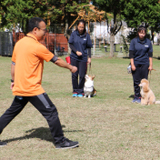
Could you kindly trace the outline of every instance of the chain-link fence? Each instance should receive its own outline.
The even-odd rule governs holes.
[[[68,43],[66,37],[65,38],[64,34],[59,34],[51,33],[47,32],[44,37],[44,39],[39,42],[41,43],[47,47],[50,51],[58,55],[59,56],[66,55],[68,52]],[[0,32],[0,55],[3,56],[12,56],[13,48],[16,42],[25,36],[24,33],[18,32],[17,33],[13,32]]]
[[[13,37],[12,32],[0,32],[0,55],[5,56],[12,56],[13,46]]]

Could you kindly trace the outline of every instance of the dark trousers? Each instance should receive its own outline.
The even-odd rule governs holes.
[[[85,75],[87,70],[87,63],[85,62],[78,61],[71,58],[71,65],[76,66],[78,70],[76,71],[78,72],[72,73],[72,82],[73,92],[76,92],[78,94],[83,94],[84,92],[83,88],[84,88],[85,79]],[[78,74],[79,76],[79,83],[78,80]]]
[[[140,92],[140,87],[139,86],[140,82],[143,78],[148,79],[148,75],[149,69],[148,71],[149,64],[137,64],[135,65],[136,69],[135,71],[132,71],[133,81],[134,89],[135,97],[141,97]]]
[[[59,118],[58,119],[58,114],[57,110],[55,106],[51,101],[46,93],[44,93],[42,94],[37,96],[29,97],[21,97],[15,96],[14,100],[9,109],[7,109],[5,113],[0,117],[0,133],[2,133],[3,129],[20,113],[28,102],[30,102],[43,116],[47,121],[50,128],[51,133],[53,137],[55,143],[56,143],[62,139],[64,137],[62,129]],[[35,118],[34,116],[33,118]]]

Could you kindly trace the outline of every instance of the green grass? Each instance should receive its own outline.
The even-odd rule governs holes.
[[[154,51],[153,56],[157,58],[160,57],[160,54],[159,49],[160,51],[160,46],[158,45],[153,45],[153,49]],[[106,45],[109,46],[107,48],[107,52],[105,52],[104,44],[103,46],[102,44],[100,50],[104,53],[105,53],[106,56],[110,56],[110,45]],[[115,57],[117,56],[119,51],[120,51],[120,46],[123,46],[123,44],[117,44],[116,47],[116,51],[118,51],[114,53]],[[128,56],[128,53],[126,54],[123,47],[122,49],[124,58],[126,56]],[[128,47],[129,49],[129,44]]]
[[[52,143],[52,138],[46,121],[40,114],[31,104],[27,104],[23,111],[5,128],[0,138],[8,142],[8,145],[0,149],[0,160],[37,160],[41,159],[50,160],[129,160],[156,160],[160,159],[160,105],[144,106],[132,103],[133,87],[132,76],[127,73],[127,67],[130,59],[116,58],[110,58],[107,56],[100,58],[92,58],[92,73],[96,75],[94,83],[97,90],[97,96],[91,99],[79,98],[72,98],[71,75],[69,71],[65,69],[57,67],[51,63],[45,63],[42,86],[58,109],[59,115],[65,136],[73,140],[79,141],[80,145],[78,148],[65,150],[56,150]],[[11,58],[7,57],[0,57],[0,115],[10,106],[13,99],[12,93],[10,89],[10,74]],[[159,83],[160,79],[159,60],[156,58],[153,59],[153,67],[157,71],[152,71],[151,78],[151,88],[159,101],[160,99],[160,88]],[[159,46],[154,46],[154,54],[157,58],[159,54]]]

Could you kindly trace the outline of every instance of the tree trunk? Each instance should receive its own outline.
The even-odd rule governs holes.
[[[112,35],[110,37],[110,57],[114,57],[114,47],[115,37],[116,36]]]
[[[151,37],[152,35],[151,40],[153,43],[154,45],[154,32],[152,28],[151,31]]]
[[[68,19],[66,17],[64,21],[65,23],[64,27],[65,25],[64,35],[67,39],[68,42],[70,37],[69,33],[69,31],[68,27],[69,29]],[[69,46],[69,42],[68,44],[68,55],[69,55],[71,51]]]

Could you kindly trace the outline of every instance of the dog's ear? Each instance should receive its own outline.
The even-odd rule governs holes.
[[[85,78],[86,79],[90,78],[89,77],[86,73]]]
[[[143,86],[142,84],[144,92],[148,92],[149,91],[149,87],[148,83],[143,83]]]
[[[96,75],[92,76],[92,80],[94,80],[95,76]]]

